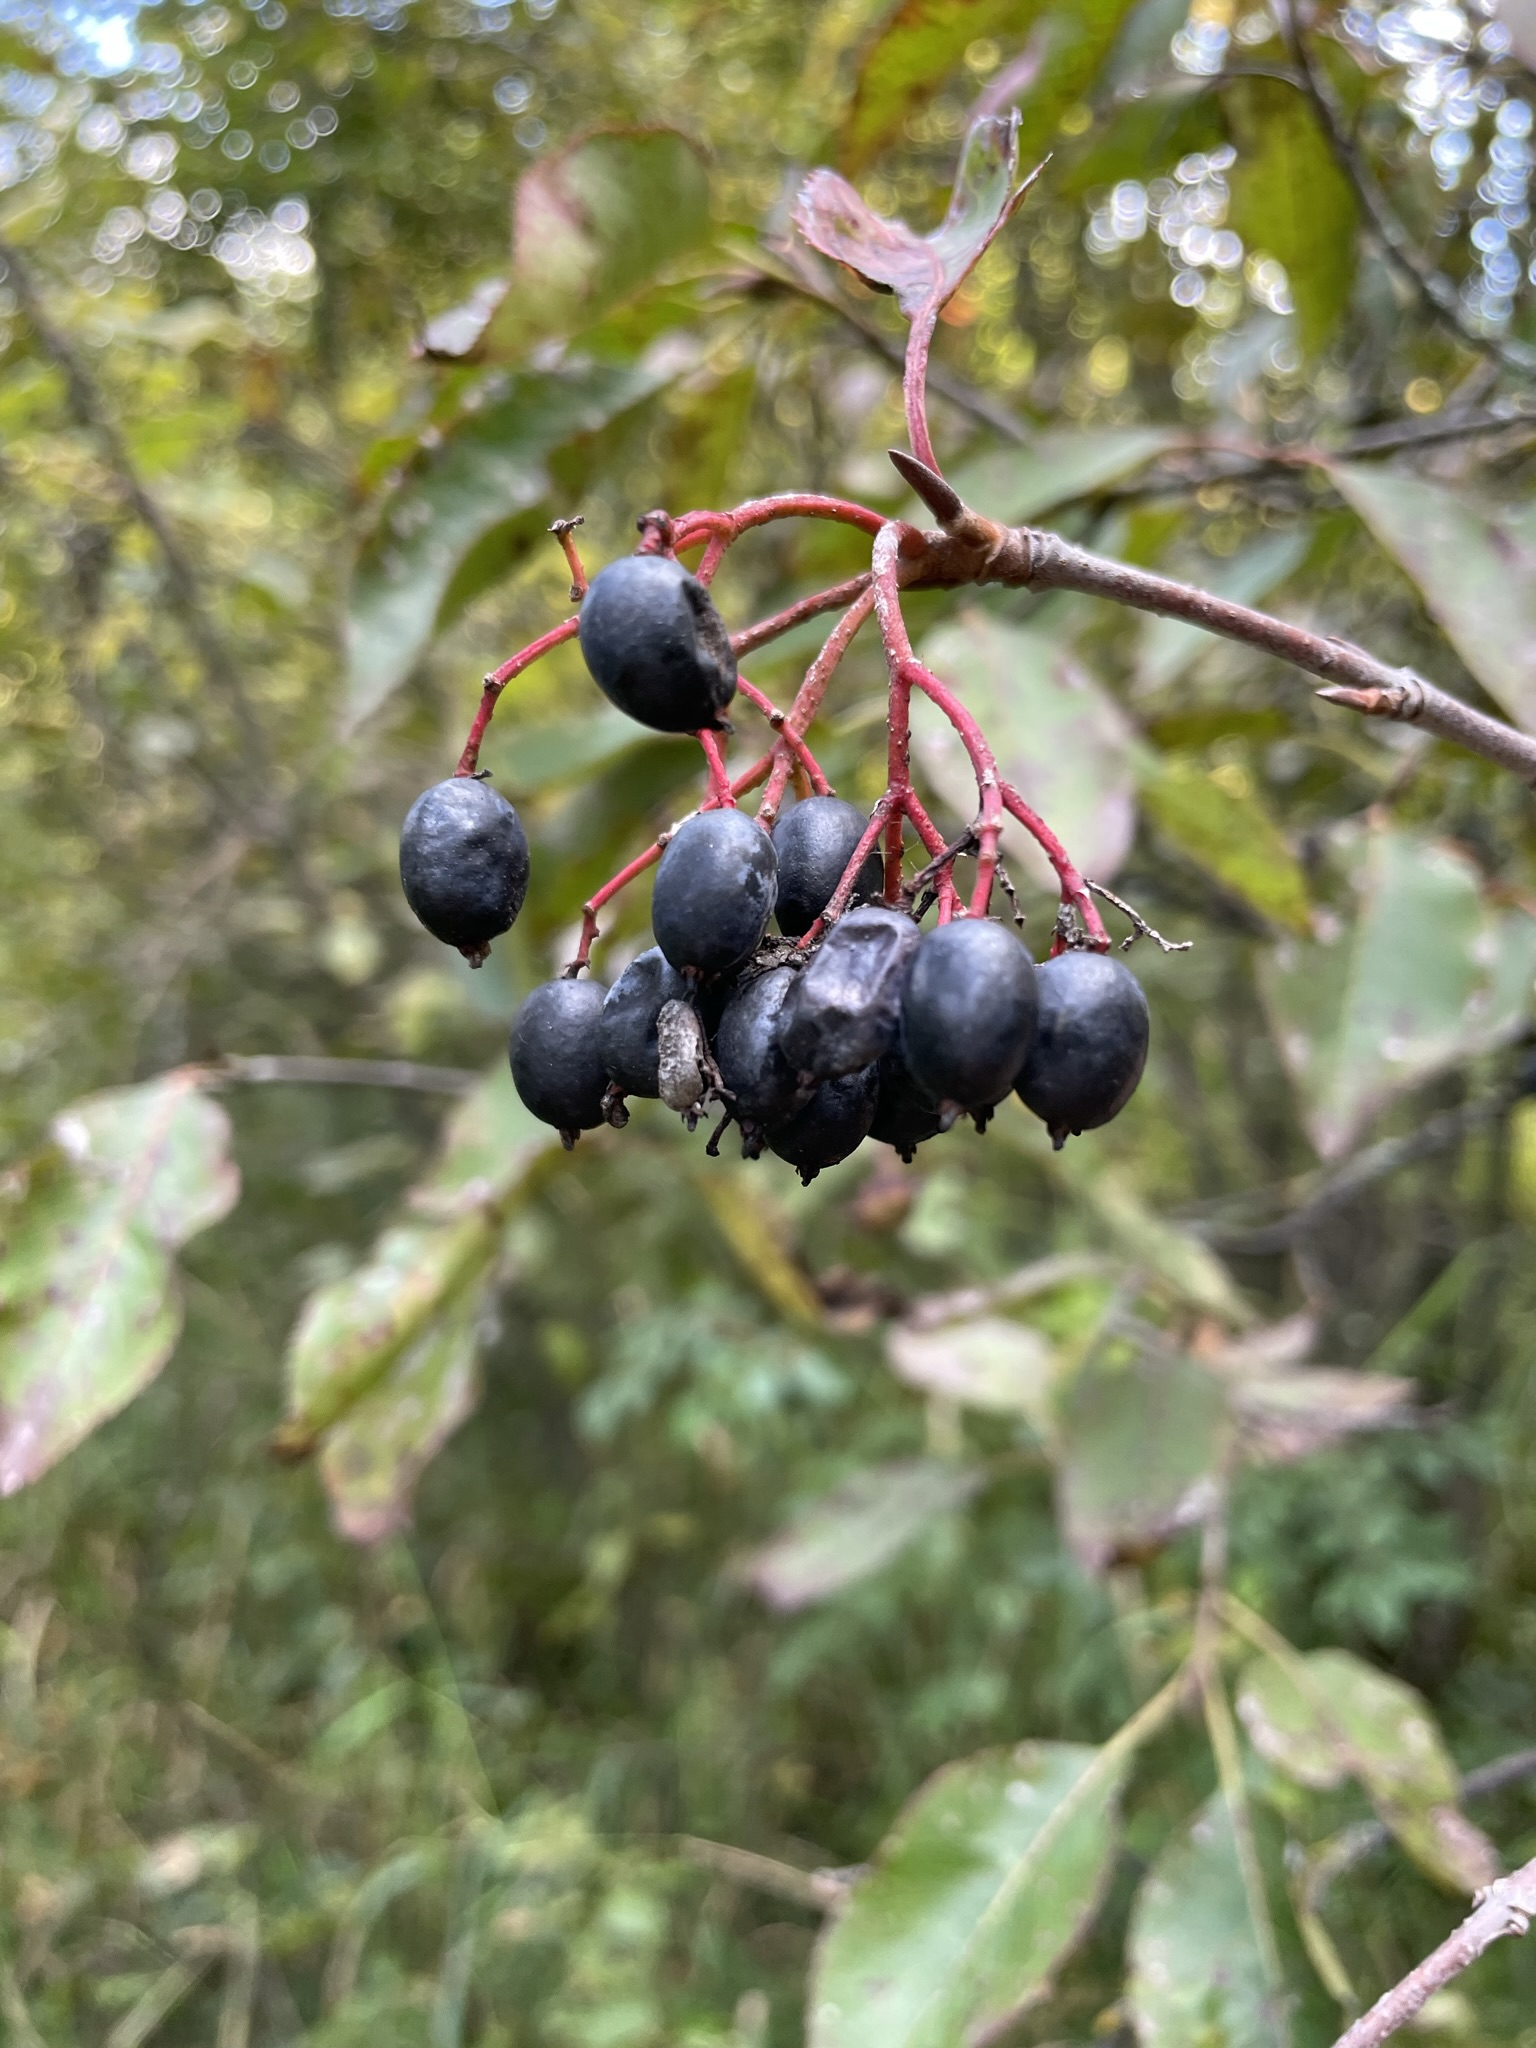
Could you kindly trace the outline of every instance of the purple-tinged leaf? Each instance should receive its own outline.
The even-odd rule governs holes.
[[[797,229],[814,249],[851,269],[872,286],[893,291],[904,314],[913,321],[933,315],[953,295],[1023,197],[1039,170],[1016,187],[1018,117],[982,116],[967,132],[946,217],[931,235],[919,235],[904,222],[878,214],[845,178],[825,168],[812,172],[801,187],[792,213]]]

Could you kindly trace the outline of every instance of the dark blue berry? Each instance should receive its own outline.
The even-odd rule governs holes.
[[[803,1184],[808,1184],[822,1168],[833,1166],[852,1154],[870,1131],[878,1089],[878,1067],[873,1064],[857,1072],[823,1082],[799,1111],[767,1133],[772,1152],[797,1168]]]
[[[779,889],[776,917],[781,932],[789,937],[802,937],[824,910],[868,825],[868,818],[853,805],[827,794],[801,799],[775,826],[772,836],[779,865]],[[861,863],[851,900],[855,905],[880,895],[882,884],[882,860],[877,848]]]
[[[779,1040],[793,1069],[819,1081],[859,1070],[889,1051],[898,1040],[903,990],[911,958],[922,936],[915,922],[903,912],[880,906],[865,906],[839,919],[800,976],[784,1007]]]
[[[964,917],[925,933],[913,956],[902,1007],[902,1048],[909,1071],[937,1102],[971,1112],[988,1109],[1007,1096],[1022,1069],[1034,1035],[1038,999],[1033,961],[1018,940],[1000,924]]]
[[[734,969],[752,953],[761,940],[776,898],[776,861],[770,837],[741,810],[730,808],[702,812],[684,822],[670,840],[659,865],[652,901],[652,927],[660,949],[674,967],[712,975]]]
[[[515,808],[487,783],[465,775],[440,782],[420,795],[407,814],[400,838],[400,874],[405,897],[414,914],[431,934],[479,961],[492,939],[509,930],[523,906],[529,879],[529,847]]]
[[[747,980],[728,1000],[713,1038],[713,1049],[724,1089],[729,1093],[731,1111],[750,1142],[754,1132],[791,1114],[798,1093],[795,1072],[778,1045],[780,1010],[799,977],[792,968],[779,968]]]
[[[728,632],[705,587],[674,557],[649,553],[621,558],[607,565],[593,579],[580,607],[579,644],[597,686],[618,708],[641,723],[659,731],[681,733],[717,727],[736,690],[737,670]]]
[[[917,1146],[944,1131],[946,1115],[925,1089],[912,1077],[899,1050],[887,1053],[880,1061],[877,1101],[868,1136],[891,1147],[910,1164]]]
[[[1039,1005],[1036,1035],[1016,1088],[1023,1102],[1046,1123],[1057,1150],[1068,1136],[1106,1124],[1124,1108],[1139,1083],[1147,1056],[1150,1026],[1148,1006],[1139,982],[1123,962],[1103,954],[1073,949],[1043,963],[1037,974]]]
[[[657,946],[642,952],[622,973],[607,993],[600,1020],[599,1039],[601,1056],[609,1077],[624,1094],[654,1099],[659,1095],[657,1019],[666,1002],[685,999],[689,990],[683,976],[671,966]]]
[[[600,1048],[600,1025],[607,990],[603,984],[584,979],[560,979],[544,983],[529,992],[516,1014],[510,1035],[509,1052],[513,1080],[521,1100],[536,1118],[557,1128],[569,1146],[579,1131],[595,1128],[602,1120],[602,1103],[609,1079]]]

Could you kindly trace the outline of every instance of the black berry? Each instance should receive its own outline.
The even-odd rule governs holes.
[[[945,1115],[936,1101],[912,1076],[899,1049],[886,1054],[879,1062],[877,1101],[868,1136],[891,1147],[909,1164],[918,1145],[941,1133],[945,1126]]]
[[[1138,980],[1121,961],[1102,954],[1073,949],[1043,963],[1037,974],[1039,1004],[1036,1036],[1016,1087],[1023,1102],[1046,1123],[1057,1150],[1069,1135],[1105,1125],[1125,1107],[1141,1078],[1148,1050],[1150,1023],[1147,1001]]]
[[[702,812],[684,822],[670,840],[659,865],[652,901],[652,925],[660,950],[674,967],[713,975],[736,967],[752,953],[762,938],[776,898],[776,861],[770,837],[744,812],[733,808]]]
[[[869,822],[855,806],[832,796],[811,796],[795,804],[774,828],[772,838],[779,865],[779,889],[776,917],[781,932],[789,937],[801,937],[820,916],[842,876]],[[875,848],[860,866],[851,901],[856,904],[879,896],[882,885],[882,860]]]
[[[649,948],[632,961],[610,988],[604,1001],[599,1030],[600,1053],[608,1075],[622,1093],[647,1098],[659,1096],[657,1019],[665,1002],[687,998],[687,985],[682,975],[668,962],[658,947]]]
[[[768,1142],[773,1152],[798,1169],[802,1183],[808,1184],[822,1168],[833,1166],[852,1154],[870,1130],[878,1088],[878,1068],[873,1064],[857,1072],[823,1082],[799,1111],[769,1131]]]
[[[582,602],[579,630],[580,647],[592,676],[607,697],[630,717],[658,731],[681,733],[717,727],[736,690],[737,669],[727,630],[704,585],[672,556],[650,554],[625,557],[608,564],[593,579]]]
[[[856,909],[838,921],[800,976],[784,1007],[779,1040],[793,1069],[820,1081],[859,1070],[889,1051],[898,1039],[903,989],[912,955],[920,940],[919,928],[906,913],[876,905]]]
[[[910,1073],[940,1103],[972,1112],[1000,1103],[1013,1086],[1028,1055],[1035,1028],[1038,997],[1034,964],[1022,945],[1000,924],[964,917],[924,934],[913,956],[902,1007],[902,1048]]]
[[[714,1054],[734,1117],[743,1127],[749,1150],[755,1132],[790,1115],[797,1097],[796,1073],[780,1049],[778,1038],[781,1009],[799,977],[792,968],[779,968],[750,979],[729,998],[714,1035]]]
[[[609,1079],[601,1053],[600,1026],[607,989],[600,983],[582,979],[559,979],[539,985],[523,1000],[512,1025],[509,1048],[512,1075],[519,1097],[536,1118],[557,1128],[569,1146],[579,1131],[595,1128],[602,1120],[602,1103]]]
[[[450,778],[425,791],[413,804],[401,829],[400,875],[407,902],[418,919],[433,936],[477,959],[483,958],[490,941],[510,928],[523,906],[529,879],[529,849],[523,828],[514,807],[487,783],[467,776]]]

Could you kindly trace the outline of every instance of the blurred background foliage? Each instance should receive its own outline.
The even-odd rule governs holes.
[[[925,227],[942,207],[967,109],[1000,75],[1021,108],[1025,157],[1052,161],[1032,197],[948,310],[936,350],[935,438],[962,487],[987,509],[1355,637],[1518,722],[1536,720],[1528,9],[1321,4],[1301,25],[1278,0],[0,0],[0,2014],[7,2039],[64,2048],[161,2042],[782,2048],[978,2038],[837,2006],[849,1949],[826,1948],[804,2019],[817,1928],[927,1775],[952,1759],[1028,1738],[1041,1772],[1099,1745],[1157,1690],[1190,1645],[1199,1543],[1189,1525],[1231,1482],[1228,1809],[1252,1816],[1279,1952],[1257,1934],[1198,1713],[1163,1722],[1126,1785],[1122,1833],[1072,1878],[1094,1931],[1072,1957],[1072,1925],[1013,1995],[1030,2010],[986,2039],[1182,2047],[1326,2041],[1432,1943],[1490,1856],[1530,1854],[1536,1700],[1536,1135],[1525,1046],[1536,933],[1529,798],[1510,778],[1316,704],[1294,673],[1183,628],[1083,600],[916,597],[929,651],[1089,870],[1194,951],[1136,946],[1155,1017],[1149,1073],[1113,1129],[1052,1156],[1022,1113],[902,1167],[871,1147],[803,1192],[779,1162],[710,1164],[699,1141],[645,1110],[564,1157],[528,1124],[501,1075],[518,993],[566,956],[586,893],[695,798],[696,754],[611,714],[563,648],[503,700],[484,754],[534,846],[527,911],[477,975],[434,946],[406,913],[393,872],[411,797],[452,766],[482,673],[564,614],[566,567],[544,529],[579,510],[589,562],[627,547],[636,512],[824,487],[905,508],[883,451],[900,436],[899,322],[786,238],[801,173],[826,161]],[[734,625],[862,566],[840,531],[781,527],[747,540],[718,584]],[[815,740],[841,792],[870,801],[884,782],[878,650],[856,646]],[[1447,2040],[1536,2043],[1536,1957],[1512,1945],[1428,2015]],[[917,754],[950,824],[968,806],[944,732],[919,727]],[[644,886],[615,916],[596,962],[607,976],[645,939]],[[984,1758],[930,1797],[1006,1812]],[[815,630],[775,644],[753,678],[783,698]],[[1042,953],[1051,919],[1031,877],[1028,934]],[[1308,1733],[1310,1685],[1344,1720]]]

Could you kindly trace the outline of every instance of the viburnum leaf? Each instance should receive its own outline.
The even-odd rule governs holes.
[[[955,292],[1017,206],[1042,166],[1016,186],[1018,114],[984,116],[973,122],[966,135],[947,213],[940,227],[924,237],[902,221],[878,214],[844,177],[824,168],[812,172],[802,185],[792,212],[796,227],[814,249],[849,268],[875,288],[894,292],[903,313],[912,321],[933,317]]]

